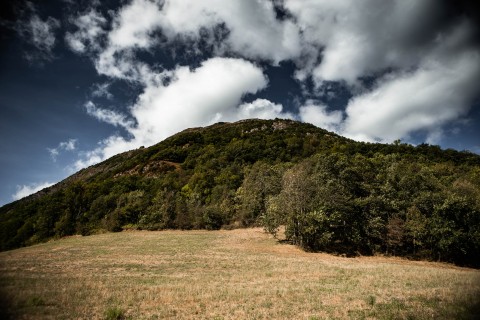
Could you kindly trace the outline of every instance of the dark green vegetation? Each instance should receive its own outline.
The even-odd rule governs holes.
[[[464,265],[480,266],[480,156],[467,152],[459,152],[428,145],[413,146],[397,143],[389,145],[354,142],[310,125],[286,120],[249,120],[231,124],[221,123],[205,128],[186,130],[154,146],[124,153],[77,173],[64,181],[35,195],[0,208],[0,249],[6,250],[72,234],[88,235],[104,231],[118,231],[129,228],[155,230],[171,228],[190,229],[202,228],[213,229],[261,225],[274,235],[280,225],[285,225],[287,239],[306,249],[348,254],[387,254],[453,262]]]

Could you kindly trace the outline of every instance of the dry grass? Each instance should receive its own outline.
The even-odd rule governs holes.
[[[479,317],[480,271],[436,263],[406,261],[401,259],[376,257],[345,258],[322,254],[306,253],[290,245],[280,244],[259,229],[243,229],[230,231],[181,231],[112,233],[87,237],[73,237],[8,252],[0,253],[0,288],[5,312],[16,319],[118,319],[123,318],[142,319],[468,319]]]

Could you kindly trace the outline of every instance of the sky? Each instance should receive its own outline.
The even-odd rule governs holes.
[[[284,118],[307,122],[359,141],[390,143],[398,139],[414,145],[423,143],[480,153],[480,37],[479,11],[471,0],[149,0],[2,0],[0,8],[0,205],[14,201],[62,180],[77,171],[124,151],[155,144],[184,129],[251,118],[273,119]]]

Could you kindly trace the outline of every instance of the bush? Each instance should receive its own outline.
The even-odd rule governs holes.
[[[221,228],[224,222],[223,216],[222,214],[217,208],[213,207],[207,207],[204,212],[203,217],[203,221],[205,229],[210,230],[217,230]]]

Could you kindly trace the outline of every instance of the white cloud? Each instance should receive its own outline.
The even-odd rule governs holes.
[[[253,118],[263,119],[286,118],[293,119],[293,114],[283,112],[283,106],[280,104],[276,104],[268,100],[264,99],[257,99],[253,101],[254,102],[241,104],[237,109],[231,110],[234,112],[229,116],[225,117],[227,121],[237,121],[237,120]],[[218,120],[223,120],[219,118]]]
[[[104,156],[105,152],[103,152],[103,148],[106,144],[105,140],[98,143],[101,145],[93,150],[80,153],[79,158],[71,167],[67,168],[67,169],[73,173],[79,170],[90,166],[98,163],[108,158]],[[119,153],[121,152],[120,150]]]
[[[30,27],[32,38],[33,43],[40,49],[47,51],[51,51],[55,43],[55,37],[53,33],[55,29],[59,27],[59,21],[51,17],[50,17],[45,21],[41,20],[38,15],[33,15],[30,21]]]
[[[62,142],[60,142],[58,146],[55,148],[47,148],[53,160],[56,161],[57,156],[59,155],[61,151],[72,151],[76,149],[76,147],[77,139],[69,139],[69,140]]]
[[[271,118],[280,117],[292,118],[290,114],[282,112],[282,106],[263,99],[257,99],[251,103],[241,104],[242,97],[247,93],[253,94],[267,86],[267,80],[260,68],[249,62],[241,59],[225,58],[213,58],[204,62],[196,69],[192,70],[188,67],[178,67],[172,71],[167,73],[171,79],[164,85],[162,81],[149,82],[135,104],[131,108],[131,116],[135,121],[135,125],[125,120],[125,117],[109,111],[96,108],[92,103],[87,104],[89,113],[98,119],[109,123],[123,126],[133,138],[128,140],[116,135],[110,137],[100,142],[99,147],[85,154],[75,165],[77,169],[96,163],[121,152],[142,146],[150,146],[186,128],[209,125],[217,121],[233,121],[251,117]]]
[[[250,117],[269,118],[279,117],[296,118],[357,139],[372,141],[391,141],[398,138],[408,138],[413,132],[427,132],[429,142],[441,138],[442,126],[465,115],[478,90],[474,85],[480,81],[479,50],[467,44],[476,30],[466,19],[443,24],[444,13],[434,0],[366,0],[361,3],[354,0],[286,0],[282,1],[252,0],[239,1],[231,0],[132,0],[111,14],[111,25],[94,9],[76,20],[77,31],[72,37],[71,47],[78,52],[91,51],[98,74],[117,79],[138,82],[144,89],[127,115],[97,107],[91,100],[86,106],[87,113],[101,121],[125,128],[131,140],[114,135],[100,142],[95,150],[85,153],[78,167],[94,163],[125,150],[155,143],[187,127],[207,125],[217,121],[233,121]],[[243,95],[265,89],[268,83],[261,69],[252,62],[259,60],[273,64],[292,59],[297,65],[296,76],[302,81],[311,76],[316,86],[313,92],[308,91],[308,98],[318,99],[326,96],[327,81],[342,82],[353,95],[345,110],[334,110],[329,106],[310,100],[300,107],[298,116],[285,112],[281,104],[262,99],[242,104]],[[179,42],[194,52],[201,49],[200,40],[205,41],[214,51],[199,53],[218,57],[208,59],[199,67],[177,66],[167,71],[158,72],[159,66],[139,59],[139,52],[175,51]],[[289,14],[282,19],[277,19],[273,5],[284,5]],[[109,97],[108,83],[93,92],[93,96]],[[363,77],[373,77],[374,87],[362,86]],[[243,59],[218,58],[231,54]],[[219,36],[219,27],[224,33]]]
[[[101,14],[94,9],[90,9],[87,13],[78,16],[74,18],[70,18],[70,22],[76,26],[77,30],[74,32],[66,32],[65,39],[70,48],[74,51],[79,53],[83,53],[87,51],[96,51],[100,50],[99,38],[107,33],[104,29],[107,21]]]
[[[335,132],[339,132],[340,128],[339,127],[343,120],[343,112],[339,111],[328,111],[326,105],[316,104],[312,101],[308,101],[306,105],[300,107],[299,112],[299,116],[301,121],[313,124],[324,129]]]
[[[210,30],[223,23],[229,32],[224,44],[229,49],[247,58],[269,60],[276,64],[281,61],[299,56],[301,52],[300,31],[296,25],[290,20],[277,21],[272,1],[246,0],[242,1],[230,0],[208,0],[204,1],[186,0],[166,0],[160,18],[162,31],[171,39],[181,35],[192,38],[198,37],[201,28]]]
[[[323,80],[336,81],[345,80],[353,84],[359,77],[376,73],[389,68],[407,68],[416,66],[417,62],[431,47],[437,31],[432,28],[432,24],[438,15],[435,1],[431,0],[418,1],[414,0],[396,0],[392,1],[374,0],[357,1],[353,0],[332,1],[326,0],[285,0],[285,7],[292,12],[303,32],[306,57],[304,73],[312,72],[318,84]],[[317,63],[320,54],[322,63]]]
[[[133,122],[127,119],[127,116],[124,115],[112,110],[109,110],[96,107],[96,106],[92,101],[88,101],[85,106],[87,113],[100,121],[108,123],[114,126],[119,126],[127,129],[133,126]]]
[[[61,142],[59,145],[60,148],[65,150],[68,151],[72,151],[76,149],[76,139],[71,139],[65,142]]]
[[[114,16],[111,30],[108,34],[108,43],[99,53],[95,61],[97,71],[101,74],[116,78],[133,81],[148,82],[151,71],[149,66],[136,58],[136,51],[141,50],[151,50],[157,43],[158,30],[169,40],[168,46],[174,49],[174,43],[179,39],[193,41],[198,41],[205,38],[205,34],[209,35],[207,40],[216,45],[217,55],[229,50],[246,58],[268,60],[276,64],[281,61],[299,56],[301,52],[300,33],[296,25],[290,20],[281,21],[276,19],[273,4],[269,1],[247,0],[249,1],[219,0],[196,1],[192,0],[160,1],[148,0],[134,0],[121,8]],[[102,29],[98,29],[101,20],[91,18],[93,10],[88,16],[81,16],[89,23],[77,20],[78,32],[74,34],[67,34],[67,40],[73,49],[80,52],[85,50],[85,39],[92,39],[96,35],[101,34]],[[216,43],[215,36],[217,28],[222,25],[229,31],[222,43]],[[93,35],[87,34],[85,30],[97,30]],[[193,43],[192,48],[197,46]]]
[[[131,3],[123,7],[117,15],[113,23],[112,30],[109,34],[109,44],[117,50],[128,49],[133,47],[140,48],[148,48],[152,45],[153,41],[151,34],[154,30],[160,26],[161,22],[161,15],[158,3],[156,1],[144,0],[133,0]]]
[[[473,51],[469,51],[460,55],[447,59],[428,61],[419,69],[409,73],[397,74],[380,82],[377,88],[366,94],[357,97],[351,100],[346,110],[347,117],[343,133],[355,139],[375,141],[391,141],[398,138],[403,138],[416,131],[423,130],[429,131],[432,136],[437,135],[441,126],[465,115],[478,92],[477,84],[480,79],[480,53]]]
[[[106,98],[110,100],[113,99],[113,95],[109,90],[111,83],[106,82],[108,83],[99,84],[95,84],[93,89],[92,92],[92,96],[95,97],[102,97]]]
[[[148,65],[136,59],[135,54],[131,51],[117,51],[117,49],[113,47],[109,47],[100,53],[95,62],[96,69],[99,74],[118,79],[143,83],[152,81],[151,76],[152,78],[153,73]]]
[[[138,124],[131,132],[141,145],[151,145],[187,127],[210,124],[217,115],[228,114],[232,108],[236,107],[245,93],[254,93],[266,87],[267,81],[260,69],[251,63],[241,59],[213,58],[204,62],[202,66],[193,71],[186,67],[178,67],[174,72],[171,82],[166,86],[161,84],[147,86],[132,109],[132,114]]]
[[[26,52],[23,55],[29,60],[49,60],[53,59],[53,50],[56,43],[55,32],[60,26],[60,21],[52,17],[48,17],[46,20],[42,20],[35,12],[33,5],[28,7],[33,12],[27,20],[19,20],[16,27],[17,32],[31,45],[36,49],[34,51]]]
[[[465,18],[451,19],[448,7],[431,0],[420,1],[410,0],[366,0],[361,2],[353,0],[332,1],[324,0],[285,0],[285,7],[292,13],[303,33],[303,56],[298,61],[297,77],[302,80],[312,74],[319,94],[328,81],[338,81],[346,83],[352,91],[353,95],[345,111],[345,120],[338,122],[341,118],[339,113],[326,113],[327,107],[305,107],[300,109],[300,116],[303,120],[308,114],[318,125],[333,129],[355,139],[371,141],[391,141],[398,138],[408,138],[413,132],[427,132],[427,140],[432,142],[441,139],[443,126],[466,115],[478,92],[474,84],[480,82],[479,49],[470,43],[476,31],[474,25]],[[358,79],[373,76],[376,83],[372,89],[364,88]]]
[[[35,193],[45,188],[52,186],[55,183],[46,182],[42,182],[44,183],[33,183],[29,185],[27,185],[17,186],[17,190],[15,194],[11,195],[13,200],[18,200]]]
[[[234,28],[229,28],[231,41],[225,45],[248,56],[257,56],[266,50],[278,56],[261,56],[277,62],[285,56],[296,55],[299,49],[291,35],[297,31],[292,24],[277,21],[274,16],[273,8],[270,2],[249,1],[247,6],[242,2],[229,1],[228,5],[221,1],[200,2],[196,1],[169,1],[161,5],[159,1],[141,0],[133,0],[114,13],[111,31],[106,36],[107,42],[95,58],[95,65],[98,73],[113,78],[139,82],[144,88],[136,103],[132,106],[128,117],[115,111],[98,108],[91,100],[85,105],[87,113],[99,120],[125,128],[131,139],[126,139],[118,135],[114,135],[100,142],[97,148],[84,154],[75,166],[79,168],[93,164],[120,152],[144,145],[152,145],[187,127],[207,125],[217,121],[232,121],[252,116],[265,118],[278,116],[293,117],[282,113],[282,106],[262,99],[240,106],[243,95],[247,93],[254,93],[266,87],[267,81],[261,69],[251,63],[241,59],[210,58],[194,71],[187,66],[178,66],[172,70],[159,73],[137,58],[137,51],[151,50],[157,42],[155,37],[159,30],[172,41],[185,37],[195,40],[200,39],[200,33],[210,28],[211,33],[220,23],[233,24]],[[277,50],[287,43],[295,53]],[[247,29],[243,29],[247,25],[251,26]]]
[[[155,39],[152,34],[160,25],[162,19],[158,2],[147,0],[133,0],[128,4],[121,8],[114,16],[112,25],[112,29],[108,34],[108,44],[100,53],[96,59],[95,64],[98,73],[111,77],[120,79],[145,83],[151,81],[152,72],[147,64],[138,60],[135,55],[135,50],[143,49],[144,50],[148,49],[155,43]]]

